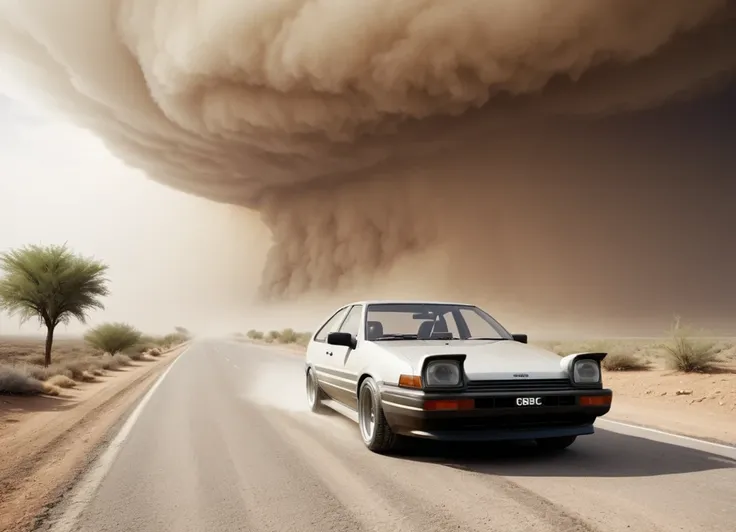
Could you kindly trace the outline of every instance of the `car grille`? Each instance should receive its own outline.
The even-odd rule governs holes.
[[[572,389],[571,382],[567,379],[564,378],[560,379],[544,379],[482,380],[468,381],[468,391],[497,392],[522,392],[553,391],[568,390]]]

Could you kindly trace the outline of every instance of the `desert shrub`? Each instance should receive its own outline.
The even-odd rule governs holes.
[[[96,382],[97,380],[94,375],[93,372],[95,370],[91,369],[89,370],[83,371],[81,376],[79,380],[82,382]]]
[[[147,344],[156,345],[157,343],[157,338],[151,335],[143,334],[138,342],[142,344]]]
[[[301,346],[305,346],[306,347],[311,339],[312,334],[307,332],[299,332],[301,333],[297,333],[297,337],[295,343]]]
[[[160,349],[156,348],[150,348],[152,349],[148,350],[146,354],[153,357],[160,357],[161,355],[162,354]]]
[[[125,350],[121,354],[122,354],[137,362],[139,362],[143,360],[147,360],[146,355],[150,352],[153,347],[146,345],[138,344]]]
[[[122,364],[120,362],[119,356],[113,356],[109,354],[105,354],[97,359],[100,369],[109,370],[115,370],[120,368]]]
[[[125,323],[118,323],[105,323],[91,329],[84,336],[85,341],[90,345],[103,351],[114,355],[127,349],[131,348],[140,342],[142,335],[137,329]]]
[[[154,346],[161,347],[165,347],[167,344],[167,340],[165,337],[161,336],[156,336],[158,337],[152,337],[152,342]]]
[[[131,358],[124,354],[116,354],[118,355],[114,355],[114,356],[118,361],[121,367],[130,366],[132,365],[132,361]]]
[[[284,344],[288,344],[295,343],[297,339],[297,333],[293,329],[289,328],[284,328],[279,334],[278,339],[277,337],[278,342]]]
[[[136,352],[133,352],[129,353],[124,354],[129,357],[132,361],[141,361],[145,360],[145,355],[144,353]]]
[[[265,341],[271,343],[275,341],[279,341],[280,335],[279,331],[274,330],[270,330],[265,336]]]
[[[145,354],[149,350],[158,346],[155,342],[143,341],[142,340],[133,346],[124,350],[123,349],[123,353],[133,358],[132,354],[133,355],[138,354]]]
[[[71,374],[71,378],[77,381],[85,382],[85,372],[88,372],[88,370],[93,369],[95,365],[92,361],[86,358],[79,358],[81,359],[72,360],[68,361],[64,364],[66,368]]]
[[[49,384],[44,382],[45,383],[42,383],[44,389],[43,394],[46,395],[53,396],[57,396],[61,395],[62,390],[58,387]]]
[[[178,332],[169,334],[164,337],[164,341],[166,346],[170,347],[184,343],[190,339],[189,335]]]
[[[54,363],[47,367],[39,366],[31,364],[25,365],[24,366],[23,370],[30,374],[34,378],[41,381],[46,381],[55,376],[64,376],[62,377],[72,378],[72,372],[67,369],[66,364],[62,363]]]
[[[29,374],[23,367],[0,366],[0,394],[27,395],[37,395],[45,393],[50,387],[45,387],[43,383]]]
[[[264,333],[260,331],[254,330],[249,330],[246,334],[247,337],[253,340],[262,340],[264,337]]]
[[[603,369],[610,371],[643,371],[649,369],[649,365],[633,353],[622,351],[615,351],[610,353],[603,359],[602,363]]]
[[[64,389],[73,388],[76,386],[76,382],[72,379],[64,375],[54,375],[46,381],[49,385]]]
[[[690,329],[680,325],[679,319],[673,327],[671,340],[662,345],[670,368],[689,373],[707,373],[713,371],[718,360],[719,352],[715,342],[696,337]]]

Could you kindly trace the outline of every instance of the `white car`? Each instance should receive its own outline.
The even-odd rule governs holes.
[[[399,439],[410,437],[462,441],[515,440],[529,439],[546,449],[563,449],[572,444],[579,435],[594,434],[594,420],[610,411],[612,392],[602,386],[600,363],[606,353],[580,353],[562,357],[550,351],[528,345],[526,335],[512,335],[486,312],[471,304],[416,301],[361,301],[344,306],[329,317],[309,341],[306,357],[306,387],[308,403],[314,413],[328,406],[356,420],[364,443],[371,451],[383,453],[391,451]]]

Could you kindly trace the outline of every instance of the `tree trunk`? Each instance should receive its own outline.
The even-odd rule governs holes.
[[[53,341],[54,330],[54,326],[50,325],[52,326],[47,326],[47,333],[45,347],[45,353],[44,366],[47,367],[51,364],[51,353]]]

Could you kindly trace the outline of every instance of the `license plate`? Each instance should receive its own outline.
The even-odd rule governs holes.
[[[518,397],[515,401],[516,406],[522,407],[543,406],[543,399],[540,397]]]

